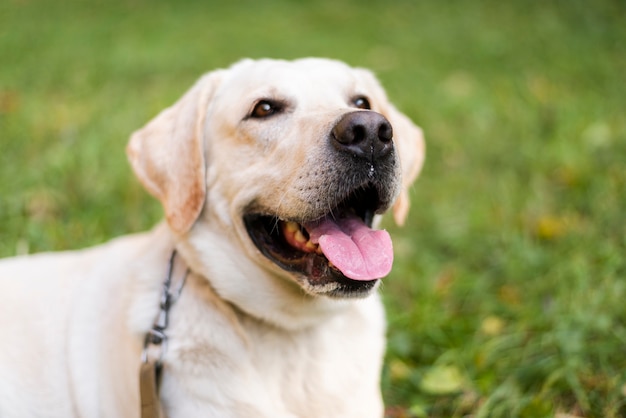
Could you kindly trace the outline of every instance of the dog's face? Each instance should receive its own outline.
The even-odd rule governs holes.
[[[407,188],[416,176],[423,162],[423,143],[421,131],[391,105],[374,77],[366,70],[351,68],[340,62],[321,59],[304,59],[290,62],[270,60],[245,60],[226,70],[218,70],[203,77],[177,104],[163,112],[143,129],[135,133],[129,145],[129,155],[135,171],[144,184],[163,204],[170,227],[179,237],[199,228],[209,229],[227,247],[246,258],[246,269],[256,268],[263,275],[295,283],[309,294],[346,298],[366,296],[391,268],[392,255],[391,242],[386,232],[373,230],[380,215],[392,207],[396,221],[402,224],[408,207]]]

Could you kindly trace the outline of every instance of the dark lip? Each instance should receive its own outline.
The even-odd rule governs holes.
[[[292,221],[303,223],[318,219],[281,219],[277,216],[267,212],[255,211],[244,215],[243,220],[251,240],[263,255],[285,271],[295,274],[297,279],[306,280],[313,289],[317,288],[326,296],[342,298],[360,297],[369,293],[379,280],[363,281],[353,280],[347,277],[338,269],[330,265],[328,259],[321,253],[300,251],[290,246],[286,241],[282,233],[281,222]],[[342,213],[349,211],[360,217],[371,228],[374,214],[384,212],[387,204],[381,200],[379,192],[374,184],[367,184],[354,190],[335,207],[323,216],[338,216]]]

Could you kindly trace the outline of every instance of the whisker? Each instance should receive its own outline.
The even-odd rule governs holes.
[[[274,223],[270,232],[270,234],[279,233],[279,223],[280,221],[278,217],[274,217]]]

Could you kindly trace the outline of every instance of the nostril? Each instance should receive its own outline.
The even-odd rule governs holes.
[[[380,126],[378,132],[378,137],[382,143],[387,143],[391,141],[392,141],[393,135],[393,131],[391,126],[388,122],[384,121]]]
[[[367,135],[366,130],[366,128],[362,125],[355,125],[353,128],[353,134],[352,141],[351,141],[353,144],[357,144],[363,141]]]
[[[352,123],[352,120],[342,120],[332,131],[334,139],[339,143],[346,146],[358,144],[366,139],[368,135],[368,131],[367,127],[359,123]]]

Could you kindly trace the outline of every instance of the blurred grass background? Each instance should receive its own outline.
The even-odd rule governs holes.
[[[428,150],[425,168],[413,191],[412,211],[407,228],[386,225],[395,232],[396,265],[382,288],[389,315],[389,346],[383,379],[388,417],[626,417],[626,54],[626,4],[622,1],[374,1],[171,1],[128,0],[88,1],[5,0],[0,5],[0,257],[27,252],[80,248],[125,233],[147,229],[161,218],[161,210],[133,178],[123,151],[129,134],[179,97],[202,73],[245,57],[327,56],[375,70],[395,104],[425,129]]]

